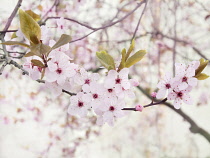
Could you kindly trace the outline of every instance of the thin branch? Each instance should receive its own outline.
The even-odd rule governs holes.
[[[143,10],[141,14],[136,27],[133,35],[132,40],[135,38],[137,32],[142,18],[145,12],[148,1],[149,0],[145,0],[145,5]]]
[[[107,24],[104,25],[104,26],[97,28],[96,27],[93,31],[82,37],[77,39],[70,42],[71,43],[81,40],[87,37],[93,33],[99,30],[107,28],[112,26],[122,21],[132,14],[144,3],[145,3],[146,0],[142,1],[130,12],[120,19],[114,22]]]
[[[152,99],[152,102],[151,103],[143,106],[145,108],[156,105],[162,104],[166,102],[167,100],[167,98],[166,98],[162,100],[154,103]],[[124,108],[121,110],[126,110],[137,111],[136,108]]]
[[[191,132],[197,134],[195,133],[202,135],[210,144],[210,134],[205,130],[197,125],[198,124],[194,121],[193,120],[191,117],[186,114],[180,109],[175,109],[170,103],[164,102],[163,104],[165,105],[178,114],[182,117],[183,117],[185,121],[186,121],[190,124],[190,128],[189,129]],[[152,100],[154,99],[141,87],[139,85],[137,88],[148,98]]]
[[[14,9],[12,13],[8,19],[8,20],[3,30],[5,32],[7,32],[8,28],[10,27],[11,23],[17,12],[20,6],[21,6],[22,0],[19,0]],[[5,34],[6,33],[3,33],[3,38]]]

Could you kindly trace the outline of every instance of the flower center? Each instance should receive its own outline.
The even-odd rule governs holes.
[[[165,86],[167,89],[171,88],[171,85],[170,84],[166,84]]]
[[[98,94],[93,94],[93,98],[96,99],[98,98]]]
[[[59,68],[55,71],[59,74],[63,73],[62,72],[62,69],[60,68]]]
[[[108,92],[111,93],[113,92],[113,89],[108,89]]]
[[[182,97],[184,95],[182,94],[184,93],[181,92],[177,93],[178,98],[179,97]]]
[[[121,83],[121,79],[119,78],[118,77],[115,81],[116,84],[120,84]]]
[[[183,77],[182,80],[182,82],[186,82],[187,81],[187,77]]]
[[[110,106],[109,111],[114,111],[115,110],[114,106]]]
[[[84,103],[82,102],[78,102],[78,106],[80,107],[84,106]]]
[[[85,84],[90,84],[90,80],[88,79],[86,79],[85,82]]]

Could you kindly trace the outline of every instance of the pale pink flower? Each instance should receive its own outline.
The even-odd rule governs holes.
[[[169,93],[172,89],[173,83],[174,82],[171,74],[170,73],[166,73],[163,80],[160,81],[157,86],[159,89],[159,91],[157,93],[156,98],[159,99],[163,98],[169,90]]]
[[[186,89],[188,86],[195,87],[197,84],[197,78],[196,78],[192,76],[195,76],[195,67],[196,69],[199,65],[195,62],[194,62],[190,64],[191,65],[185,66],[185,64],[176,63],[175,65],[176,67],[176,73],[175,80],[180,82],[180,84],[178,86],[179,89],[182,90]]]
[[[71,96],[70,99],[70,105],[68,109],[68,113],[71,115],[75,115],[73,116],[79,115],[81,117],[85,117],[87,114],[89,109],[91,109],[91,108],[90,104],[89,104],[91,100],[87,98],[91,98],[87,95],[91,95],[89,94],[85,94],[81,92],[80,92],[75,96]]]
[[[86,84],[88,85],[92,82],[96,82],[99,78],[99,74],[97,73],[91,73],[87,72],[84,68],[82,68],[78,71],[80,72],[76,74],[74,78],[75,83],[79,84],[77,85],[82,85]]]
[[[47,63],[48,66],[45,72],[46,80],[49,82],[53,82],[58,81],[56,82],[60,85],[63,85],[68,77],[72,77],[76,74],[75,67],[76,69],[76,65],[72,63],[70,63],[69,58],[68,56],[61,52],[56,54],[55,54],[54,58],[53,58],[49,61]]]
[[[108,73],[107,77],[105,78],[104,87],[107,88],[113,88],[117,86],[115,85],[119,85],[126,90],[129,89],[130,89],[131,85],[128,79],[128,77],[129,69],[127,68],[122,69],[119,73],[115,70],[110,70]]]
[[[104,108],[100,110],[102,110],[101,114],[102,118],[99,117],[100,121],[96,121],[99,122],[100,122],[100,124],[106,123],[106,122],[111,126],[113,126],[113,124],[116,119],[116,118],[123,117],[124,115],[124,111],[121,109],[123,108],[125,104],[123,100],[120,100],[116,98],[114,100],[114,98],[108,102],[105,105],[104,103]]]
[[[188,88],[184,90],[180,90],[178,87],[179,83],[175,83],[176,86],[174,87],[177,87],[172,90],[174,91],[171,91],[168,95],[167,99],[172,100],[174,100],[174,104],[173,104],[176,109],[179,109],[181,107],[182,103],[182,101],[187,104],[191,105],[193,102],[193,101],[189,94],[187,94],[191,91],[192,87],[188,87]]]

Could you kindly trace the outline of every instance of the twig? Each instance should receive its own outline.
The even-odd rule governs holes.
[[[12,13],[8,19],[8,20],[3,30],[5,32],[7,32],[8,28],[10,27],[11,23],[17,12],[20,6],[21,6],[22,0],[19,0],[14,9]],[[4,32],[2,36],[4,37],[5,33]]]
[[[154,103],[153,101],[149,104],[142,106],[145,108],[156,105],[162,104],[166,102],[167,100],[167,98],[166,98],[162,100]],[[124,108],[121,110],[126,110],[137,111],[136,108]]]
[[[142,18],[146,9],[146,8],[148,1],[149,0],[145,0],[145,5],[143,10],[141,14],[136,27],[134,33],[132,37],[132,38],[131,42],[135,37],[137,32]]]
[[[190,124],[190,128],[189,129],[191,132],[196,134],[197,133],[201,135],[210,143],[210,134],[205,130],[197,125],[195,121],[193,121],[191,117],[186,114],[180,109],[179,110],[174,108],[173,105],[169,104],[171,103],[163,102],[165,103],[161,103],[165,105],[178,114],[182,117],[183,117],[185,121],[186,121]],[[148,98],[152,100],[154,99],[141,87],[139,85],[137,88]]]
[[[144,1],[146,0],[142,1],[130,12],[120,19],[114,22],[107,24],[104,26],[98,28],[94,28],[96,29],[86,35],[82,37],[77,39],[70,42],[71,43],[81,40],[87,37],[93,33],[99,30],[107,28],[112,26],[122,21],[132,14],[144,3],[146,2]]]

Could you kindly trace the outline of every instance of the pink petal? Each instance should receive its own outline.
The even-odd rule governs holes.
[[[185,82],[181,82],[178,86],[179,90],[183,90],[187,88],[188,86],[189,85]]]
[[[197,78],[191,77],[193,78],[189,78],[188,80],[188,84],[193,87],[195,87],[197,84],[197,80],[198,82]]]
[[[160,89],[157,93],[156,97],[157,99],[161,99],[161,98],[165,97],[167,90],[165,89]]]

